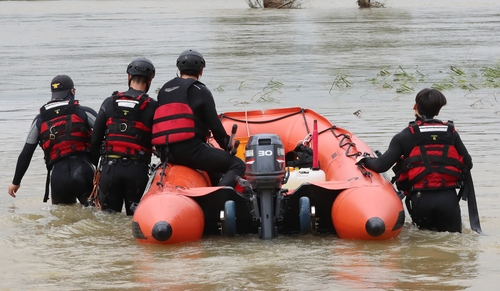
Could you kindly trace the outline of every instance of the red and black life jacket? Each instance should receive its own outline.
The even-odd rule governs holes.
[[[78,153],[86,152],[90,152],[91,129],[86,121],[85,123],[76,113],[79,102],[76,100],[66,100],[62,101],[50,102],[40,108],[40,115],[42,121],[39,134],[39,143],[43,150],[45,155],[45,161],[48,166],[55,161],[63,157]]]
[[[158,96],[158,100],[161,105],[156,109],[153,121],[152,136],[152,145],[163,145],[188,140],[194,138],[197,133],[208,138],[209,134],[207,127],[196,117],[188,103],[187,93],[190,86],[198,82],[194,79],[175,78],[167,83],[161,88]]]
[[[413,135],[415,145],[408,156],[397,163],[393,168],[396,175],[394,179],[399,190],[409,191],[424,190],[431,190],[451,188],[457,188],[461,186],[463,178],[463,173],[468,169],[463,162],[463,157],[459,155],[454,145],[456,135],[454,135],[455,128],[452,120],[446,123],[439,120],[431,119],[422,121],[410,122],[409,126],[410,130]]]
[[[143,114],[144,110],[151,100],[146,93],[136,96],[129,96],[124,94],[124,92],[114,92],[112,96],[113,110],[112,116],[106,122],[105,140],[103,146],[103,152],[108,155],[117,155],[123,157],[127,157],[139,159],[144,158],[149,158],[152,152],[151,139],[151,129],[148,125],[145,114]]]

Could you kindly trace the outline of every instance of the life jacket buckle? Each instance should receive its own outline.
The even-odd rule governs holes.
[[[49,139],[51,140],[55,140],[57,132],[54,126],[51,126],[49,129]]]
[[[120,130],[121,132],[125,132],[126,131],[128,127],[126,123],[121,123],[120,126]]]
[[[128,157],[123,157],[118,160],[121,164],[126,166],[127,165],[128,165],[134,161],[130,158]]]

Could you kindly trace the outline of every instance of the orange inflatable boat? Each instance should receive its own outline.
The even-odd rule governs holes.
[[[236,155],[246,161],[247,170],[236,189],[229,187],[211,187],[207,174],[187,167],[172,164],[160,165],[156,168],[145,194],[135,210],[132,223],[134,238],[140,243],[171,244],[199,240],[205,235],[222,235],[230,237],[240,234],[257,234],[264,239],[271,239],[280,234],[312,234],[335,233],[342,239],[373,240],[384,240],[396,237],[400,232],[404,223],[405,215],[402,203],[391,183],[382,175],[368,170],[355,162],[356,157],[363,154],[375,155],[370,147],[350,132],[331,124],[327,119],[311,110],[299,107],[223,113],[219,117],[238,145]]]

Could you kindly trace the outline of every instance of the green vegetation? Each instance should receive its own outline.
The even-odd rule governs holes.
[[[484,67],[478,70],[471,69],[467,70],[454,66],[450,66],[447,72],[439,72],[447,75],[439,82],[433,83],[431,87],[440,90],[444,90],[459,89],[471,91],[477,90],[483,88],[500,88],[500,61],[494,67]],[[394,90],[398,93],[410,93],[415,91],[415,88],[420,88],[421,83],[428,82],[428,76],[422,73],[417,68],[412,73],[401,65],[392,73],[386,68],[379,71],[376,76],[368,79],[376,88]]]
[[[368,79],[372,84],[378,88],[383,89],[390,89],[397,88],[394,90],[398,93],[409,93],[414,92],[416,86],[418,82],[425,82],[426,76],[417,69],[413,72],[410,72],[401,65],[399,65],[397,69],[392,73],[386,68],[380,70],[378,74],[375,77]]]
[[[335,87],[341,89],[346,89],[352,87],[353,84],[349,81],[347,79],[348,76],[344,74],[342,73],[344,72],[339,72],[341,73],[338,73],[329,91],[330,94],[332,90]]]
[[[454,66],[450,66],[448,73],[447,71],[448,76],[444,78],[444,80],[440,83],[436,83],[431,87],[441,90],[447,90],[455,88],[458,88],[471,91],[478,89],[478,86],[474,84],[478,82],[478,75],[474,72],[466,73],[461,69]]]
[[[219,92],[223,92],[224,90],[225,85],[220,85],[214,89],[214,91]]]
[[[500,62],[499,60],[495,66],[491,68],[489,67],[485,67],[481,69],[482,74],[485,78],[485,82],[486,87],[499,88],[500,86]]]
[[[252,99],[258,102],[272,102],[279,103],[279,100],[272,96],[275,93],[281,93],[281,89],[284,85],[281,81],[275,80],[272,77],[271,79],[268,83],[262,90],[262,91],[253,96]]]
[[[396,92],[400,94],[410,94],[432,84],[431,87],[440,90],[448,90],[457,89],[466,90],[470,92],[484,88],[500,88],[500,59],[491,67],[487,66],[479,68],[477,66],[467,65],[462,68],[455,66],[451,66],[445,71],[438,72],[445,76],[439,81],[429,80],[429,75],[421,72],[418,67],[413,69],[404,67],[400,64],[396,69],[384,68],[380,69],[375,76],[367,79],[376,89]],[[284,83],[272,77],[261,91],[256,94],[248,101],[242,101],[233,98],[229,100],[235,102],[235,105],[244,105],[253,102],[259,102],[280,103],[280,99],[275,96],[282,93]],[[336,74],[328,92],[330,94],[335,90],[345,91],[355,86],[350,75],[342,70]],[[216,93],[225,91],[226,86],[222,84],[213,89]],[[238,90],[246,90],[248,87],[245,81],[241,81],[238,86]],[[298,90],[304,85],[298,84],[296,89]],[[158,93],[161,87],[158,87],[154,93]]]
[[[496,88],[500,87],[500,63],[498,63],[493,67],[484,67],[477,71],[471,70],[465,71],[455,66],[450,66],[449,70],[447,73],[448,76],[444,78],[442,82],[433,84],[433,88],[442,90],[451,89],[457,88],[465,90],[472,91],[482,88]]]
[[[430,80],[429,75],[421,72],[418,67],[412,69],[406,68],[400,65],[393,70],[386,68],[381,69],[374,77],[367,79],[376,89],[380,90],[393,91],[400,94],[411,94],[419,90],[432,84],[431,87],[440,90],[446,90],[459,89],[471,92],[485,88],[500,88],[500,59],[494,66],[481,68],[470,66],[463,68],[456,66],[450,66],[447,71],[440,71],[441,77],[441,81]],[[260,92],[256,94],[249,100],[242,101],[235,99],[229,99],[237,105],[244,105],[254,102],[280,103],[280,99],[275,96],[281,94],[285,84],[273,77],[267,83]],[[341,69],[335,77],[329,89],[328,93],[332,95],[332,91],[342,91],[347,90],[355,86],[355,82],[353,82],[351,77]],[[243,90],[248,89],[244,81],[239,84],[238,90]],[[219,92],[224,91],[225,85],[220,85],[213,90]],[[480,99],[474,103],[486,102],[484,99]],[[303,86],[299,83],[297,87],[297,91]],[[497,103],[496,96],[493,102]]]

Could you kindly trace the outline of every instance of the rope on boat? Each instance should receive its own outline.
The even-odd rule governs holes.
[[[340,139],[339,144],[339,148],[343,148],[347,146],[347,148],[345,151],[345,155],[348,157],[356,157],[363,154],[358,150],[356,149],[356,145],[352,140],[349,134],[344,133],[336,134],[334,130],[337,126],[333,126],[320,132],[318,135],[326,131],[330,130],[334,136],[338,139]],[[359,164],[358,168],[363,175],[368,177],[372,177],[372,173],[367,170],[363,165]],[[353,152],[350,152],[352,148]]]
[[[249,123],[249,124],[252,123],[258,124],[263,123],[267,123],[276,121],[290,117],[304,112],[304,109],[300,109],[302,110],[292,113],[273,119],[264,120],[258,121],[252,121],[248,120],[248,116],[246,110],[245,113],[245,120],[243,120],[232,117],[227,116],[222,113],[220,116],[220,120],[222,120],[225,118],[236,122]]]
[[[221,120],[225,118],[237,122],[242,122],[246,123],[248,136],[250,136],[249,128],[249,124],[252,123],[258,124],[263,123],[267,123],[287,118],[298,114],[302,114],[304,119],[304,123],[308,134],[310,133],[304,108],[302,108],[298,111],[273,119],[258,121],[248,121],[248,113],[249,112],[245,111],[245,120],[242,120],[221,114],[220,119]],[[334,124],[333,126],[324,130],[318,133],[318,135],[330,130],[337,139],[341,139],[339,143],[339,147],[343,148],[347,146],[345,153],[347,157],[355,157],[363,154],[360,151],[352,152],[351,151],[352,148],[354,150],[356,146],[354,142],[352,142],[350,135],[345,133],[336,134],[334,129],[338,128]],[[367,170],[364,166],[358,165],[359,170],[364,176],[371,177],[372,173]]]
[[[306,128],[306,132],[309,134],[311,133],[308,127],[307,119],[305,114],[305,110],[302,108],[300,112],[300,114],[301,112],[304,119],[304,123]]]
[[[245,110],[245,122],[247,130],[247,136],[250,136],[249,124],[248,119],[248,111]]]

